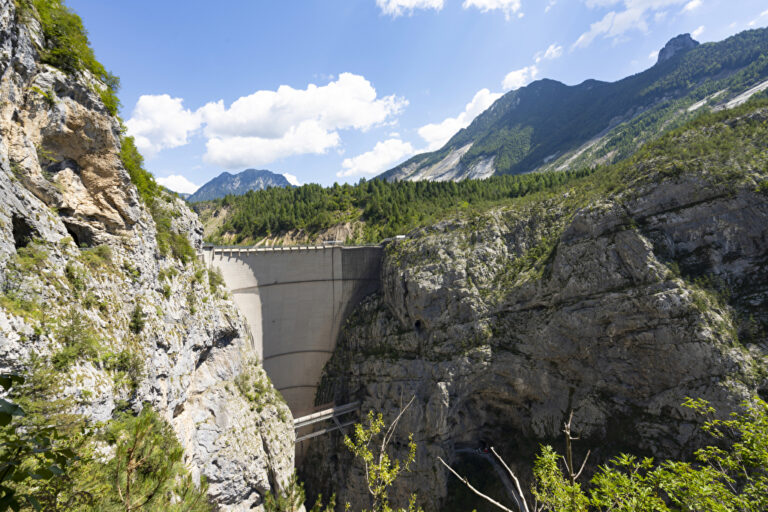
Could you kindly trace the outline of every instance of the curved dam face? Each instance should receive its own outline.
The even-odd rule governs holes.
[[[235,302],[247,319],[256,347],[263,361],[264,368],[277,389],[283,394],[295,418],[313,412],[315,395],[324,365],[331,356],[341,327],[346,317],[363,298],[379,289],[381,263],[383,251],[381,247],[360,247],[318,246],[313,247],[255,248],[206,248],[204,252],[206,265],[220,270]]]

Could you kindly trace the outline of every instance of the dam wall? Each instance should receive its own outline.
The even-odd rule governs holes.
[[[276,387],[285,398],[294,416],[298,417],[313,411],[315,395],[324,366],[334,350],[341,326],[349,313],[364,297],[378,290],[383,249],[379,246],[344,247],[340,246],[304,246],[276,248],[241,248],[205,247],[204,254],[205,265],[219,269],[235,302],[245,316],[265,370]]]

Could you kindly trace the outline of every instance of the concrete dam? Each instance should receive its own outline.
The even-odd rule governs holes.
[[[210,267],[219,269],[235,302],[245,316],[265,369],[276,388],[283,394],[295,418],[313,412],[316,392],[324,366],[334,350],[339,333],[345,319],[364,297],[378,290],[383,249],[379,246],[348,247],[326,245],[314,246],[271,248],[247,248],[205,247],[204,262]]]

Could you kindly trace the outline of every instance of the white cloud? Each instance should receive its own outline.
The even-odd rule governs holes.
[[[520,69],[509,72],[502,81],[502,87],[506,90],[513,90],[524,86],[533,81],[538,74],[538,69],[534,64]]]
[[[171,175],[166,177],[157,178],[157,182],[161,185],[175,192],[193,194],[199,187],[199,185],[194,184],[185,177],[181,175]]]
[[[545,8],[544,12],[547,13],[556,5],[556,1],[558,0],[549,0],[549,1],[546,7]]]
[[[415,9],[433,9],[438,11],[442,9],[444,4],[444,0],[376,0],[376,4],[381,10],[385,14],[395,17],[401,16],[405,14],[412,14]]]
[[[563,51],[563,47],[559,45],[555,44],[551,44],[546,50],[537,52],[534,56],[535,63],[539,63],[543,60],[552,60],[560,57]]]
[[[283,173],[283,175],[290,184],[296,186],[300,186],[302,185],[295,175],[287,173]]]
[[[268,164],[279,158],[302,154],[320,154],[341,144],[340,130],[351,129],[365,131],[375,126],[387,124],[407,105],[407,101],[397,96],[378,97],[373,85],[362,76],[343,72],[336,80],[322,86],[309,84],[306,89],[296,89],[283,85],[276,90],[260,90],[238,99],[227,107],[223,101],[211,102],[193,112],[183,109],[182,99],[168,96],[142,96],[136,106],[133,117],[126,123],[131,134],[136,136],[137,146],[150,156],[160,150],[186,144],[190,134],[201,127],[203,135],[207,138],[205,160],[215,165],[231,169]]]
[[[248,136],[237,136],[215,137],[210,138],[206,145],[207,151],[203,158],[206,162],[229,169],[234,169],[252,166],[262,166],[284,157],[301,154],[322,154],[341,143],[337,132],[327,130],[314,120],[307,120],[289,128],[281,137],[271,138]]]
[[[648,60],[656,61],[658,58],[659,50],[655,50],[650,53],[648,57],[650,59]]]
[[[466,9],[473,7],[480,9],[483,12],[487,12],[493,10],[502,10],[508,20],[512,14],[517,13],[518,17],[522,17],[522,13],[518,13],[522,6],[521,3],[522,0],[464,0],[462,6]]]
[[[702,4],[702,0],[691,0],[684,6],[683,11],[686,12],[691,12],[699,8]]]
[[[189,135],[200,127],[200,116],[184,108],[182,99],[164,95],[142,95],[137,102],[131,117],[126,123],[128,134],[134,137],[138,148],[145,156],[151,157],[161,150],[187,145]]]
[[[428,124],[419,128],[418,133],[428,144],[427,151],[433,151],[443,146],[455,133],[469,125],[475,117],[491,106],[502,95],[498,93],[492,93],[487,89],[482,89],[475,94],[473,98],[465,107],[464,111],[455,117],[449,117],[439,123]]]
[[[604,15],[603,18],[591,24],[589,30],[581,35],[572,46],[570,50],[587,47],[599,36],[614,38],[622,35],[631,30],[639,30],[645,33],[648,29],[647,15],[650,11],[655,13],[669,7],[686,3],[691,0],[585,0],[586,5],[591,8],[602,8],[614,6],[621,3],[623,10],[612,10]]]
[[[747,24],[751,27],[754,26],[758,24],[762,18],[768,17],[768,10],[761,12],[755,19],[754,19]]]
[[[377,99],[377,93],[369,81],[362,76],[343,72],[337,80],[320,87],[310,83],[306,89],[295,89],[289,86],[280,86],[277,91],[261,90],[237,100],[227,109],[222,101],[207,104],[199,110],[206,125],[205,134],[210,137],[244,136],[266,138],[279,138],[304,121],[313,120],[323,129],[332,130],[351,128],[365,130],[384,122],[391,116],[397,114],[407,105],[406,101],[393,95]]]
[[[382,142],[378,142],[372,150],[354,157],[344,159],[342,163],[343,170],[337,173],[337,177],[345,177],[357,175],[373,175],[378,174],[394,166],[415,153],[413,146],[409,143],[398,139],[389,139]]]
[[[701,25],[703,26],[700,26],[691,33],[691,35],[694,39],[698,39],[705,30],[705,26]]]

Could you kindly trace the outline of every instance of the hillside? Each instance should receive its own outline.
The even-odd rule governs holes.
[[[411,432],[419,450],[411,475],[389,493],[394,502],[405,503],[413,491],[428,511],[493,510],[462,489],[457,480],[435,461],[440,456],[476,484],[485,483],[494,470],[477,455],[480,445],[494,445],[530,490],[531,461],[543,443],[562,451],[562,429],[571,409],[578,428],[577,461],[592,451],[582,485],[586,485],[598,465],[623,452],[641,457],[690,459],[692,452],[706,441],[698,429],[703,420],[680,405],[689,397],[705,398],[725,417],[744,401],[768,392],[768,99],[726,111],[703,116],[640,150],[633,158],[565,184],[480,211],[458,213],[387,244],[380,291],[368,297],[351,315],[324,373],[317,403],[361,401],[363,410],[374,409],[393,419],[411,395],[415,401],[403,416],[393,443],[403,455]],[[304,473],[314,493],[333,491],[356,510],[366,503],[364,476],[336,435],[313,445]],[[635,510],[634,491],[621,487],[627,510]],[[492,497],[506,500],[502,489]],[[763,509],[722,507],[726,510]]]
[[[459,180],[469,178],[483,178],[496,174],[517,174],[540,170],[563,170],[616,162],[628,157],[644,143],[677,126],[681,126],[702,108],[717,108],[742,101],[741,94],[768,81],[768,28],[743,32],[720,42],[699,45],[686,34],[675,38],[660,52],[658,62],[648,70],[613,83],[589,80],[574,86],[568,86],[553,80],[539,80],[503,96],[466,128],[459,131],[438,151],[417,155],[379,177],[388,180]]]
[[[222,173],[205,184],[187,198],[188,202],[197,202],[218,199],[230,195],[242,195],[251,190],[263,190],[273,187],[291,187],[285,176],[265,170],[248,169],[234,175],[227,172]]]

